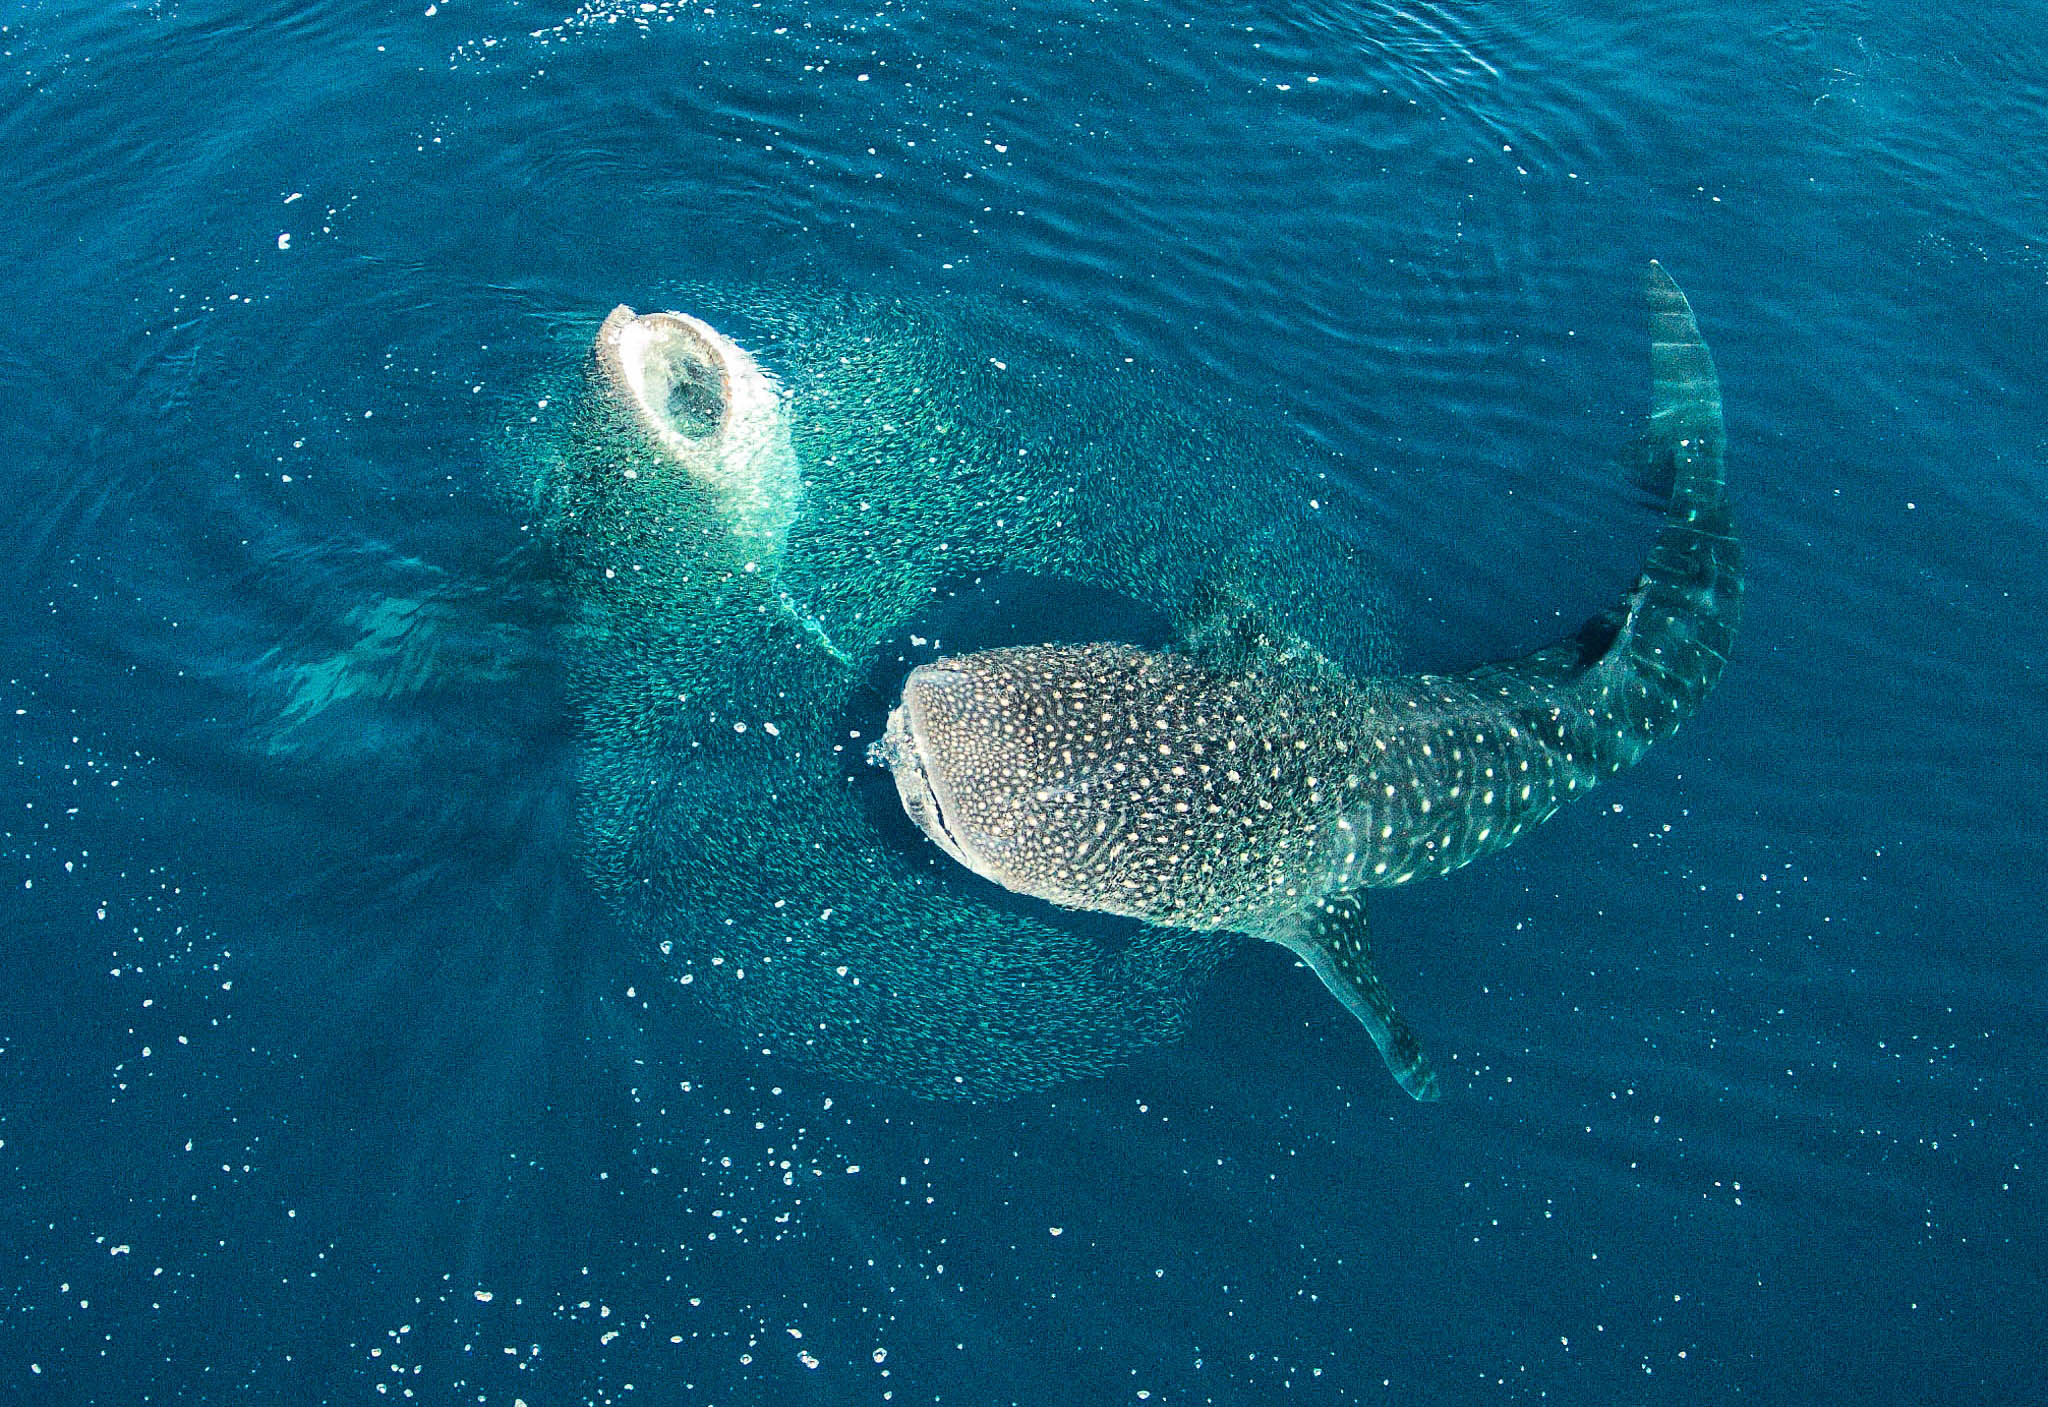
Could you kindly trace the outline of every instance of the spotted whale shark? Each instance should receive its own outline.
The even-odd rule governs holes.
[[[1659,264],[1646,276],[1652,335],[1652,407],[1646,449],[1672,485],[1658,535],[1634,589],[1572,637],[1523,657],[1455,674],[1356,679],[1274,631],[1245,646],[1149,651],[1118,643],[1023,646],[939,659],[911,671],[872,759],[892,770],[905,812],[947,855],[995,884],[1061,905],[1185,928],[1243,932],[1290,948],[1364,1025],[1397,1080],[1417,1100],[1440,1096],[1437,1072],[1374,969],[1362,892],[1447,873],[1508,844],[1678,730],[1721,676],[1740,616],[1740,554],[1724,479],[1724,435],[1717,373],[1687,300]]]

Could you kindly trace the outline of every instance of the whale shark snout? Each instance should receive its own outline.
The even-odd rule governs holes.
[[[639,314],[622,304],[604,320],[595,350],[608,381],[631,407],[644,429],[668,448],[686,451],[726,431],[731,420],[734,373],[746,376],[752,359],[703,321],[674,311]]]
[[[975,699],[974,683],[965,672],[942,665],[926,665],[913,670],[905,682],[901,702],[890,712],[883,740],[870,748],[868,760],[891,770],[906,815],[952,858],[976,873],[1006,887],[1014,881],[1003,873],[984,837],[972,825],[958,785],[975,780],[957,751],[940,742]]]

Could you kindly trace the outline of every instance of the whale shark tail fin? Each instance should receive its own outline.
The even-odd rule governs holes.
[[[821,619],[804,609],[788,591],[777,586],[778,601],[784,612],[803,634],[839,664],[848,668],[858,668],[859,661],[836,645]]]
[[[1637,760],[1652,744],[1673,734],[1697,709],[1724,669],[1739,621],[1741,605],[1741,556],[1725,481],[1721,397],[1716,369],[1684,294],[1654,260],[1646,278],[1652,337],[1652,400],[1650,426],[1641,446],[1653,470],[1670,485],[1663,523],[1637,583],[1618,605],[1588,621],[1575,637],[1498,668],[1537,685],[1576,724],[1584,754],[1600,772],[1615,771]]]
[[[1739,621],[1741,602],[1741,556],[1725,480],[1725,436],[1718,376],[1687,299],[1660,265],[1652,261],[1646,274],[1652,337],[1651,450],[1672,475],[1664,522],[1637,584],[1625,600],[1613,637],[1583,685],[1598,694],[1585,702],[1614,725],[1600,730],[1612,744],[1601,749],[1612,767],[1632,762],[1652,743],[1673,733],[1699,706],[1724,669]]]

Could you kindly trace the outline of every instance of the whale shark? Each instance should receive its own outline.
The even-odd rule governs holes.
[[[813,641],[842,664],[852,663],[819,621],[780,586],[780,572],[791,527],[798,515],[803,487],[781,386],[746,350],[702,319],[672,310],[641,314],[621,303],[603,320],[593,345],[594,366],[611,402],[625,413],[630,430],[653,459],[627,463],[616,471],[625,483],[676,469],[709,495],[746,560],[743,568],[776,584],[779,608]],[[666,485],[652,485],[650,517],[661,518],[668,512]]]
[[[592,350],[604,381],[659,456],[713,492],[730,519],[733,533],[771,560],[779,556],[797,511],[801,485],[779,387],[750,354],[703,320],[678,312],[638,313],[621,303],[602,322]],[[635,478],[643,471],[629,467],[622,472]]]
[[[1572,637],[1522,657],[1454,674],[1356,678],[1298,642],[1251,629],[1249,643],[1149,651],[1118,643],[1026,645],[936,659],[911,671],[870,759],[892,770],[904,812],[951,858],[1002,888],[1074,909],[1101,911],[1180,929],[1237,931],[1290,948],[1363,1024],[1403,1089],[1420,1101],[1440,1097],[1440,1077],[1374,968],[1362,891],[1444,874],[1504,847],[1640,756],[1695,712],[1722,672],[1739,621],[1742,571],[1724,475],[1724,434],[1717,372],[1685,296],[1656,262],[1646,275],[1652,337],[1652,406],[1645,450],[1672,483],[1659,532],[1635,587]]]

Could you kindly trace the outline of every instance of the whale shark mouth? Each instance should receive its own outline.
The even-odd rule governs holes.
[[[925,741],[924,712],[932,687],[943,687],[953,673],[927,666],[914,671],[904,690],[903,701],[891,711],[882,741],[871,746],[868,760],[891,770],[905,814],[935,843],[966,868],[1000,885],[1008,883],[956,827],[959,811],[943,778],[935,772]]]
[[[727,430],[733,407],[732,345],[706,324],[685,314],[660,312],[638,315],[623,304],[607,318],[598,338],[598,354],[606,374],[623,394],[646,429],[667,443],[695,444],[713,440]]]

